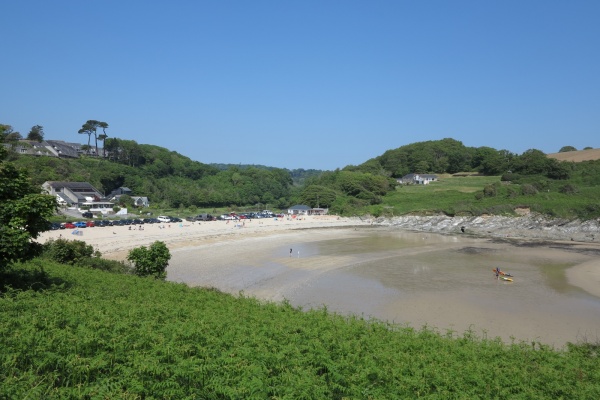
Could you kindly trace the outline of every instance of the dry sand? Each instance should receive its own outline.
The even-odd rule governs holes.
[[[135,226],[98,227],[78,229],[81,235],[72,234],[75,230],[64,230],[48,231],[41,234],[39,238],[40,242],[59,237],[84,241],[102,253],[103,257],[118,260],[125,260],[128,251],[136,247],[149,245],[155,241],[163,241],[171,249],[193,246],[200,243],[226,241],[243,237],[265,237],[294,230],[313,228],[326,228],[360,226],[371,226],[371,220],[355,218],[346,218],[334,216],[308,216],[293,218],[270,218],[234,221],[183,222],[179,223],[150,224],[142,225],[143,230]]]
[[[549,310],[543,316],[536,310],[528,310],[535,315],[533,323],[528,325],[527,310],[517,311],[506,310],[506,318],[498,318],[503,311],[488,313],[483,305],[473,304],[472,299],[457,293],[452,301],[447,301],[442,290],[428,295],[416,293],[403,299],[388,294],[389,289],[384,286],[365,288],[366,280],[360,283],[361,287],[353,288],[354,280],[343,281],[345,268],[358,262],[352,255],[344,254],[321,255],[308,253],[311,243],[319,243],[333,238],[351,241],[367,230],[400,231],[389,227],[378,228],[371,220],[330,216],[311,216],[293,219],[264,219],[248,221],[220,221],[145,225],[143,230],[130,230],[125,226],[81,229],[82,236],[72,235],[70,230],[44,232],[39,241],[60,236],[85,241],[110,259],[124,260],[129,250],[159,240],[166,243],[173,256],[167,271],[169,281],[183,282],[191,286],[213,286],[223,291],[235,294],[243,292],[247,295],[270,301],[279,301],[296,297],[302,305],[312,294],[321,296],[336,309],[335,299],[343,298],[344,305],[338,310],[356,309],[356,313],[370,312],[367,306],[390,310],[403,309],[404,322],[442,327],[452,326],[463,332],[471,322],[490,329],[490,333],[507,338],[514,332],[517,338],[539,338],[544,342],[558,345],[577,340],[572,334],[572,325],[585,320],[570,319],[570,310],[561,315],[562,323],[553,322],[556,310]],[[600,299],[600,260],[585,254],[586,250],[599,251],[600,247],[597,243],[556,243],[570,246],[570,251],[559,250],[553,245],[526,247],[519,251],[532,257],[547,257],[577,265],[566,270],[567,282]],[[429,240],[401,250],[406,257],[437,251],[452,251],[467,246],[492,248],[499,252],[517,252],[514,245],[477,238],[460,237],[427,233]],[[353,289],[358,293],[378,293],[370,302],[358,297],[353,300]],[[389,254],[374,252],[368,260],[385,259]],[[598,329],[597,319],[585,327],[589,332]],[[332,288],[330,296],[322,293],[328,286]],[[430,315],[430,320],[423,319],[422,315]],[[556,331],[548,334],[539,334],[550,330]]]

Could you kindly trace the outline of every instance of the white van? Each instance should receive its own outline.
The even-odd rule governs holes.
[[[169,217],[165,216],[158,216],[157,218],[159,222],[167,223],[171,222],[171,219]]]

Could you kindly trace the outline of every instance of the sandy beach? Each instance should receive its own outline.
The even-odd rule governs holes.
[[[289,231],[306,229],[352,227],[357,226],[372,226],[371,219],[347,218],[332,216],[307,216],[294,218],[266,218],[253,220],[193,222],[150,224],[142,225],[143,230],[135,226],[96,227],[79,229],[80,235],[73,234],[74,230],[64,230],[48,231],[41,234],[37,241],[42,242],[52,238],[64,238],[84,241],[102,253],[105,258],[125,261],[128,251],[136,247],[149,245],[155,241],[163,241],[172,250],[177,248],[193,246],[199,243],[226,241],[247,237],[265,237],[282,234]]]
[[[81,235],[73,235],[71,230],[48,231],[40,237],[40,241],[61,237],[86,241],[109,259],[124,260],[129,250],[159,240],[166,243],[173,256],[167,271],[168,280],[195,286],[214,287],[233,294],[241,293],[269,301],[295,300],[296,305],[318,307],[324,304],[336,311],[370,315],[372,310],[376,318],[393,320],[397,323],[410,323],[416,327],[426,325],[465,331],[473,324],[483,327],[484,331],[503,338],[535,339],[560,346],[567,342],[582,339],[571,330],[577,325],[586,339],[596,339],[600,333],[598,318],[590,318],[598,309],[594,308],[581,313],[567,304],[563,311],[560,303],[545,311],[534,310],[511,303],[511,298],[527,293],[536,293],[539,287],[529,286],[544,279],[525,268],[518,270],[520,282],[510,289],[487,282],[491,274],[486,268],[486,286],[475,280],[471,286],[480,291],[500,291],[495,295],[506,296],[507,309],[492,313],[471,296],[460,292],[450,293],[456,275],[436,275],[435,287],[407,296],[385,285],[387,277],[383,276],[376,280],[371,276],[360,281],[346,273],[350,267],[375,262],[385,263],[387,257],[401,257],[405,259],[465,251],[482,251],[521,259],[545,258],[569,266],[564,273],[569,284],[592,296],[600,299],[600,259],[594,255],[600,253],[600,245],[593,243],[554,242],[519,246],[489,238],[409,232],[379,225],[373,220],[332,216],[307,216],[309,217],[231,221],[190,222],[144,225],[143,231],[125,226],[84,228]],[[335,242],[350,243],[378,231],[407,235],[408,240],[415,240],[411,246],[393,251],[374,252],[368,256],[351,254],[347,249],[343,252],[314,250],[315,243]],[[525,298],[525,302],[538,303],[545,296],[543,291]],[[414,281],[414,288],[421,283]]]

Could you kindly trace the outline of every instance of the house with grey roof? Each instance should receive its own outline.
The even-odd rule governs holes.
[[[438,180],[438,176],[433,174],[420,174],[413,173],[405,175],[401,178],[397,179],[398,184],[421,184],[425,185]]]
[[[41,186],[45,193],[56,196],[58,202],[70,206],[74,206],[78,207],[87,202],[101,201],[104,197],[97,189],[87,182],[71,182],[47,181]]]
[[[39,141],[25,140],[20,140],[12,146],[14,152],[25,155],[44,156],[49,156],[54,157],[55,155],[53,151],[48,148],[48,143],[45,141],[37,142]]]
[[[140,196],[133,196],[131,197],[132,199],[135,207],[148,207],[150,206],[148,197]]]
[[[78,158],[81,153],[81,145],[76,143],[68,143],[63,141],[55,140],[46,140],[45,142],[47,143],[50,150],[54,152],[57,157],[66,158]]]

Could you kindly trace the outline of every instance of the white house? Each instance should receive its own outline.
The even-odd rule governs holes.
[[[438,180],[438,176],[431,174],[418,174],[412,173],[406,175],[396,181],[400,184],[421,184],[425,185]]]

